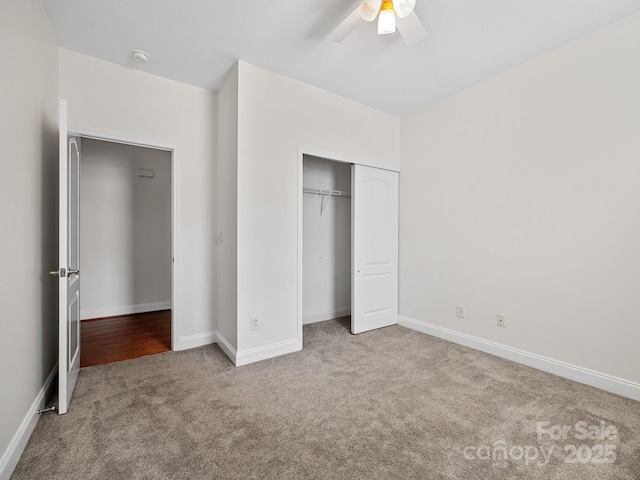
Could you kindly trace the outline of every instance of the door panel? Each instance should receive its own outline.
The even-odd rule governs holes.
[[[353,261],[352,312],[351,331],[355,334],[382,327],[397,324],[398,306],[398,173],[380,169],[358,165],[354,165],[352,179],[352,204],[353,214],[352,257]]]
[[[68,351],[68,365],[74,365],[75,356],[79,354],[79,293],[77,290],[71,300],[68,311],[69,320],[68,343],[69,346]]]

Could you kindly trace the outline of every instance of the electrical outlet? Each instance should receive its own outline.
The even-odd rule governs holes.
[[[250,330],[252,331],[259,330],[259,317],[257,316],[251,316],[250,319]]]
[[[505,322],[505,315],[503,314],[497,314],[497,325],[504,328],[506,327]]]
[[[465,307],[460,305],[457,305],[456,308],[456,313],[458,318],[460,318],[464,319],[465,317]]]

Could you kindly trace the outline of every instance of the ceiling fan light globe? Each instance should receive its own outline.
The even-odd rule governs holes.
[[[368,22],[374,21],[377,16],[382,4],[382,0],[364,0],[360,6],[360,15],[362,19]]]
[[[396,14],[399,18],[404,18],[412,13],[415,7],[416,0],[392,0],[394,9]]]
[[[396,32],[396,26],[395,15],[393,10],[381,10],[378,20],[377,33],[382,35],[383,34],[388,34]]]

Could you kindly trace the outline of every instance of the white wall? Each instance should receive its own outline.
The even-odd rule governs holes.
[[[400,247],[400,313],[406,317],[633,382],[640,382],[640,328],[636,301],[640,287],[640,191],[638,180],[640,176],[640,15],[636,15],[426,108],[402,119],[402,147]],[[496,313],[506,314],[506,328],[496,327]],[[466,306],[466,319],[456,319],[456,305]]]
[[[68,100],[70,117],[80,129],[89,129],[146,141],[151,144],[170,145],[177,148],[177,167],[175,173],[179,189],[179,205],[176,221],[177,239],[174,268],[175,282],[173,313],[177,340],[176,350],[213,342],[215,337],[217,284],[215,257],[215,205],[216,185],[215,172],[216,150],[216,95],[212,92],[120,66],[60,48],[60,95]]]
[[[306,324],[350,315],[351,305],[351,199],[347,197],[325,197],[315,194],[303,194],[303,201],[303,264],[303,323]],[[329,190],[336,190],[351,193],[351,165],[305,155],[304,160],[303,185],[307,188]],[[323,201],[325,206],[321,213]]]
[[[81,208],[80,217],[81,259],[80,264],[82,275],[81,319],[85,319],[132,313],[169,309],[171,300],[171,152],[83,138],[80,177]],[[153,170],[153,178],[139,176],[139,169]]]
[[[218,286],[218,330],[222,338],[220,344],[226,341],[233,350],[237,349],[237,207],[237,180],[238,130],[238,67],[236,63],[228,74],[223,85],[218,93],[218,177],[217,194],[218,238],[218,268],[217,272]]]
[[[392,116],[278,74],[241,62],[239,66],[238,175],[238,364],[300,349],[302,344],[298,332],[298,252],[298,152],[300,148],[311,154],[384,168],[399,169],[399,119]],[[260,316],[260,330],[250,331],[250,316]]]
[[[0,219],[2,226],[0,249],[3,253],[4,274],[0,279],[0,300],[2,331],[0,338],[0,479],[8,478],[37,418],[33,414],[38,405],[38,396],[57,362],[57,281],[46,273],[57,267],[57,190],[58,74],[57,51],[54,38],[40,2],[36,0],[0,2],[0,84],[0,143],[3,148],[0,164]]]

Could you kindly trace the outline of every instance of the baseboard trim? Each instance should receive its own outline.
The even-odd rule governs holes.
[[[220,332],[216,332],[216,342],[222,351],[224,352],[234,365],[236,365],[237,359],[237,352],[235,349],[226,339]]]
[[[423,333],[503,358],[594,387],[640,402],[640,384],[542,356],[472,336],[403,316],[399,316],[399,325]]]
[[[329,311],[312,314],[304,315],[303,318],[303,325],[334,319],[352,315],[350,306]]]
[[[133,314],[165,310],[171,309],[171,301],[165,301],[161,302],[156,302],[130,305],[103,307],[84,309],[80,311],[81,320],[85,320],[123,315],[129,315]]]
[[[277,343],[253,349],[250,349],[239,352],[231,345],[221,333],[216,331],[206,333],[180,337],[178,341],[178,345],[174,347],[174,351],[186,350],[216,343],[229,358],[235,366],[241,366],[301,350],[302,346],[301,342],[295,339]]]
[[[45,407],[45,402],[51,392],[53,385],[53,381],[57,373],[58,365],[56,365],[51,372],[34,400],[4,453],[0,459],[0,480],[9,480],[37,423],[39,417],[37,412]]]
[[[262,347],[236,352],[236,361],[234,362],[236,366],[241,366],[260,361],[301,350],[302,348],[301,342],[296,339],[286,341],[273,344]]]
[[[178,344],[173,346],[173,350],[176,351],[186,350],[216,343],[218,333],[214,331],[212,332],[207,332],[199,334],[192,335],[179,337]]]

